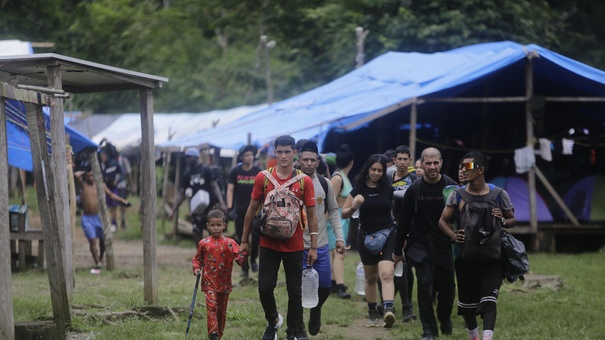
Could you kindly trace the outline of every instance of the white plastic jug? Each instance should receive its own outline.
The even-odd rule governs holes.
[[[302,278],[302,306],[305,308],[313,308],[317,306],[319,301],[318,293],[319,283],[319,277],[317,271],[312,267],[308,267],[303,271]]]
[[[365,296],[365,276],[363,264],[361,261],[357,266],[356,277],[356,294],[361,295]]]
[[[397,277],[403,277],[404,265],[403,261],[398,261],[396,265],[395,266],[394,275]]]

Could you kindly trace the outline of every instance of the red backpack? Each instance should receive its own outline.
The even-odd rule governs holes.
[[[279,239],[288,239],[293,236],[299,223],[301,216],[301,211],[302,201],[288,188],[299,180],[303,184],[305,174],[299,170],[295,170],[291,179],[281,186],[269,171],[265,170],[261,173],[274,185],[274,189],[267,193],[262,208],[262,221],[260,227],[262,234],[269,237]],[[304,189],[301,183],[301,191]]]

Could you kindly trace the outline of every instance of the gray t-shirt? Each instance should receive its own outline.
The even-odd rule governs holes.
[[[327,224],[327,219],[329,218],[336,237],[337,241],[344,241],[340,219],[339,211],[333,187],[330,180],[326,179],[328,190],[326,194],[316,174],[312,178],[314,186],[316,203],[315,207],[318,223],[318,229],[317,246],[322,247],[328,245]],[[304,248],[308,250],[311,246],[310,237],[308,228],[306,228],[303,234],[304,242]],[[328,208],[326,213],[326,203]]]
[[[500,193],[499,208],[503,211],[507,211],[514,210],[514,207],[507,192],[504,190]],[[452,191],[449,195],[446,202],[446,206],[457,207],[459,200],[455,191]],[[490,191],[495,187],[493,184],[488,184]]]

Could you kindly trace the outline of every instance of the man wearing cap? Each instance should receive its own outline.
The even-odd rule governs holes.
[[[195,148],[190,148],[185,151],[187,169],[182,176],[179,186],[179,191],[172,210],[169,215],[170,220],[186,197],[189,197],[191,202],[204,194],[208,197],[208,201],[200,208],[190,206],[191,210],[191,218],[193,226],[194,241],[196,245],[202,238],[202,233],[206,224],[206,216],[209,209],[218,201],[221,210],[226,213],[227,208],[217,183],[212,176],[210,168],[198,163],[200,155],[199,151]]]
[[[244,219],[247,209],[249,205],[256,175],[260,172],[260,168],[254,165],[254,159],[258,149],[253,145],[245,145],[240,148],[237,157],[241,163],[231,169],[228,176],[227,193],[227,204],[230,214],[234,213],[236,241],[240,244],[243,231]],[[258,256],[259,238],[258,234],[252,233],[251,237],[250,258],[250,264],[246,260],[242,265],[241,277],[248,277],[250,267],[254,273],[258,271],[256,260]]]
[[[309,334],[314,335],[319,333],[321,325],[321,307],[328,297],[331,289],[331,268],[330,251],[328,243],[327,224],[327,218],[328,216],[336,237],[336,252],[343,255],[345,251],[344,239],[341,226],[339,210],[335,195],[334,190],[330,181],[316,172],[320,161],[317,145],[311,141],[302,139],[297,144],[299,152],[299,159],[298,163],[301,170],[313,180],[316,204],[316,212],[318,223],[317,250],[317,259],[313,267],[319,273],[319,291],[318,289],[319,300],[318,305],[310,310],[310,316],[308,326]],[[311,246],[311,242],[308,228],[303,233],[305,252],[305,263],[307,253]]]

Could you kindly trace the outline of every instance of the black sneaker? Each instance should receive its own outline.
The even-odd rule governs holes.
[[[412,312],[414,311],[410,308],[405,308],[403,312],[403,322],[409,322],[417,319],[417,315]]]
[[[309,339],[306,332],[304,328],[298,328],[300,329],[292,330],[287,330],[287,340],[309,340]]]
[[[283,324],[283,318],[280,313],[278,315],[277,321],[275,324],[271,325],[267,321],[267,326],[262,337],[262,340],[277,340],[277,331],[279,327]]]
[[[321,326],[321,309],[317,308],[312,308],[310,311],[310,316],[308,326],[309,334],[313,335],[313,336],[318,334],[320,330]]]
[[[254,271],[254,273],[258,272],[258,266],[255,260],[251,260],[250,267],[253,273]]]
[[[367,327],[378,327],[379,319],[379,314],[377,310],[369,310],[369,318],[367,323]]]
[[[242,278],[247,278],[249,276],[248,271],[244,271],[242,270],[239,276]]]
[[[451,335],[453,330],[452,322],[450,320],[449,322],[441,323],[440,327],[442,335]]]
[[[350,299],[351,297],[351,296],[348,292],[347,294],[346,288],[343,284],[339,284],[336,289],[336,293],[338,297],[338,298],[345,299]]]
[[[218,334],[214,332],[209,335],[209,340],[219,340]]]
[[[385,308],[384,311],[384,315],[383,319],[384,323],[384,328],[392,328],[393,325],[396,319],[394,311],[392,307],[390,308]]]

